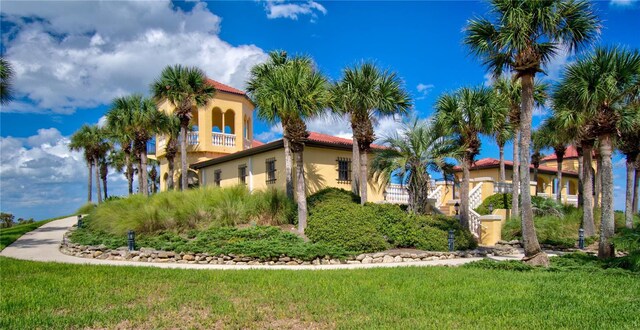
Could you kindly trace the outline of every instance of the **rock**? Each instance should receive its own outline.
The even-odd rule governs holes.
[[[313,265],[320,265],[321,263],[319,259],[314,259],[312,262]]]
[[[141,257],[139,256],[134,256],[131,260],[135,262],[139,261]]]
[[[367,254],[361,254],[357,256],[356,259],[357,261],[361,261],[367,257]]]
[[[195,259],[195,257],[193,255],[189,254],[182,256],[183,261],[184,260],[189,261],[194,261]]]
[[[205,257],[205,261],[209,262],[214,258],[209,256],[207,257]]]
[[[234,261],[230,260],[229,260],[224,263],[227,265],[234,265],[235,263]]]
[[[236,265],[247,265],[247,262],[241,262],[243,261],[240,262],[236,262]]]
[[[379,258],[383,258],[385,255],[385,253],[380,252],[378,253],[373,254],[373,256],[372,256],[374,259]]]
[[[294,261],[290,261],[285,263],[287,264],[285,265],[298,265],[298,263]]]
[[[403,258],[409,258],[411,254],[409,253],[401,253],[399,256]]]
[[[346,263],[349,264],[361,264],[361,262],[357,260],[347,260]]]
[[[394,257],[393,257],[389,255],[385,255],[383,258],[382,262],[385,263],[393,263],[394,261]]]
[[[98,257],[102,255],[103,253],[102,251],[98,250],[94,252],[93,253],[93,257]]]
[[[330,262],[330,264],[341,264],[340,260],[336,259],[331,259]]]
[[[520,243],[520,241],[516,240],[512,240],[510,241],[506,244],[513,245],[519,245]]]
[[[289,257],[283,257],[279,258],[279,261],[286,262],[284,263],[291,261],[291,258]]]
[[[402,262],[402,257],[401,257],[398,255],[393,258],[394,259],[393,262],[399,263],[397,262]]]
[[[285,265],[285,262],[281,261],[277,261],[276,263],[275,261],[275,265]]]
[[[402,258],[403,262],[413,262],[413,258],[407,257],[409,258]]]
[[[260,265],[260,262],[255,260],[251,260],[253,261],[249,261],[248,264],[249,265]]]
[[[158,254],[158,258],[170,258],[175,256],[175,253],[172,251],[160,251]]]
[[[368,256],[366,257],[362,260],[361,261],[362,264],[368,264],[372,263],[373,259],[372,257]]]
[[[382,263],[383,258],[381,257],[377,257],[379,258],[373,258],[372,263]]]
[[[165,263],[169,262],[169,259],[167,258],[157,258],[153,260],[153,262],[160,263]]]
[[[326,259],[322,259],[321,262],[322,265],[329,265],[330,263],[330,261]]]

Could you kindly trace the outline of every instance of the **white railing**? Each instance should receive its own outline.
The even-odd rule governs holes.
[[[244,149],[248,149],[252,147],[252,141],[248,139],[244,138],[243,141],[243,145]]]
[[[470,208],[469,211],[469,229],[473,236],[479,239],[480,237],[481,229],[480,231],[481,225],[480,214],[477,213],[477,212]]]
[[[436,201],[435,206],[436,208],[442,205],[445,194],[445,192],[444,185],[438,185],[435,189],[431,191],[431,192],[428,196],[428,198]]]
[[[212,144],[218,146],[230,147],[234,147],[236,144],[235,139],[236,141],[236,136],[233,134],[229,134],[216,132],[212,132]]]
[[[195,145],[199,143],[199,140],[198,131],[190,131],[192,132],[187,132],[187,141],[189,145]]]
[[[385,191],[385,203],[402,204],[408,204],[409,196],[408,191],[404,185],[391,183],[386,186]]]
[[[482,186],[482,182],[479,182],[469,193],[469,207],[470,209],[474,209],[478,207],[482,202],[482,189],[481,191]]]
[[[578,205],[578,195],[567,195],[565,204],[571,205],[577,207]]]

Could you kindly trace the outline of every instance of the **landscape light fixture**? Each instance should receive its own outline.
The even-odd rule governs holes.
[[[81,228],[83,224],[82,217],[83,216],[79,214],[78,216],[77,214],[77,228]]]
[[[128,233],[128,247],[129,251],[134,251],[135,249],[135,233],[133,230],[129,230]]]
[[[460,205],[457,201],[454,205],[455,213],[457,216],[459,213]]]
[[[489,214],[492,214],[493,212],[493,205],[491,202],[488,206]]]
[[[451,228],[448,232],[448,248],[451,253],[454,249],[454,230],[452,229]]]

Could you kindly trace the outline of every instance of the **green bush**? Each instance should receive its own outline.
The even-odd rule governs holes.
[[[531,271],[535,269],[533,266],[524,263],[520,261],[514,260],[500,261],[496,261],[487,259],[483,259],[478,261],[473,262],[463,265],[464,268],[481,269],[503,270],[510,271],[518,271],[522,272],[527,271]]]
[[[284,193],[275,190],[259,191],[250,193],[244,185],[226,188],[206,187],[184,191],[169,191],[160,193],[147,197],[140,195],[133,195],[126,198],[113,200],[98,206],[92,213],[91,229],[97,232],[104,232],[116,235],[124,235],[129,229],[134,230],[138,233],[151,233],[165,231],[172,231],[180,233],[195,229],[201,230],[213,227],[229,226],[252,223],[263,225],[276,225],[292,223],[295,212],[293,203],[287,199]]]
[[[344,189],[336,188],[330,187],[332,188],[326,188],[318,191],[307,198],[308,207],[309,211],[319,204],[327,202],[329,203],[334,202],[339,202],[347,204],[351,203],[355,203],[360,204],[360,197],[350,191]]]
[[[306,231],[307,236],[314,242],[331,242],[351,251],[366,252],[380,250],[386,247],[395,248],[413,248],[436,251],[446,251],[448,247],[447,239],[449,229],[454,229],[456,240],[455,249],[464,249],[475,248],[476,242],[468,231],[462,229],[454,218],[443,216],[428,216],[408,215],[399,205],[387,204],[375,204],[371,203],[361,206],[354,202],[350,192],[335,189],[323,192],[320,198],[313,197],[315,202],[314,207],[310,209],[309,225]]]
[[[95,210],[96,206],[95,204],[91,203],[87,203],[83,205],[76,211],[76,214],[88,214]]]
[[[371,252],[383,250],[389,247],[383,235],[377,229],[377,220],[373,212],[361,205],[354,203],[344,203],[336,201],[330,202],[325,202],[316,205],[310,214],[307,228],[305,231],[306,235],[314,242],[319,242],[333,244],[340,246],[349,251],[360,252]]]
[[[291,257],[306,260],[327,256],[335,258],[343,258],[349,254],[343,249],[334,245],[323,243],[307,243],[297,235],[282,231],[278,227],[262,226],[254,226],[242,229],[227,227],[213,228],[202,231],[192,231],[181,234],[169,231],[155,234],[141,234],[136,237],[136,248],[144,247],[167,251],[198,253],[208,253],[212,255],[221,255],[219,254],[253,257],[265,260],[285,255]],[[78,229],[71,234],[70,240],[75,243],[86,245],[98,245],[102,244],[111,249],[126,246],[127,240],[125,235],[118,235],[102,232],[94,232],[85,227]],[[86,221],[90,224],[92,218],[88,217]]]
[[[492,205],[494,209],[511,209],[512,201],[512,194],[502,194],[498,193],[490,196],[485,199],[481,204],[474,210],[481,215],[485,215],[489,214],[489,205]],[[506,204],[505,202],[506,199]]]

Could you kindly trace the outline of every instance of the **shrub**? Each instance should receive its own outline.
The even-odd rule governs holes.
[[[346,204],[353,203],[360,204],[360,197],[349,191],[343,189],[337,188],[325,188],[309,196],[307,200],[308,206],[310,210],[319,204],[327,202],[329,203],[334,202],[340,202]]]
[[[524,263],[520,261],[515,260],[501,261],[496,261],[487,259],[483,259],[478,261],[473,262],[463,265],[464,268],[481,269],[503,270],[510,271],[518,271],[522,272],[527,271],[531,271],[535,269],[533,266]]]
[[[76,214],[88,214],[92,212],[96,207],[96,205],[92,203],[87,203],[83,205],[76,211]]]
[[[476,212],[477,212],[481,215],[486,215],[490,213],[488,209],[489,205],[493,205],[493,209],[511,209],[512,201],[512,194],[502,194],[498,193],[490,196],[485,199],[481,204],[481,205],[476,208]]]
[[[376,225],[378,221],[375,217],[375,214],[363,206],[353,203],[344,203],[336,201],[330,202],[326,201],[315,206],[309,217],[308,226],[305,232],[308,237],[314,242],[320,242],[338,245],[349,251],[360,252],[372,252],[386,249],[388,246],[387,242],[383,236],[377,229]]]

